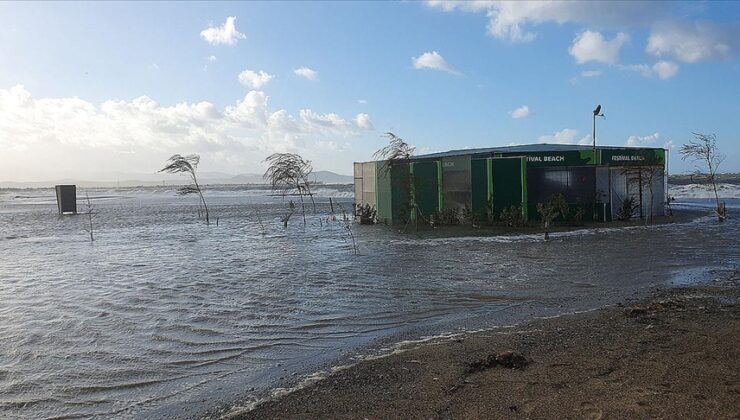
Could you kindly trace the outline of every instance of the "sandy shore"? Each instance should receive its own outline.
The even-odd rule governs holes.
[[[699,287],[670,289],[636,305],[622,305],[593,312],[535,321],[519,326],[498,329],[411,347],[384,358],[365,361],[288,395],[258,405],[254,410],[233,416],[246,419],[390,418],[740,418],[740,342],[739,275],[736,271],[730,278]]]

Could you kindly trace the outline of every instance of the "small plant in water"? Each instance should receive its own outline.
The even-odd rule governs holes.
[[[339,208],[342,213],[341,223],[346,236],[344,238],[346,242],[351,245],[351,249],[354,255],[359,255],[359,249],[356,242],[352,227],[353,220],[347,214],[344,208],[341,204],[338,204]]]
[[[87,216],[88,222],[85,227],[85,230],[89,233],[90,241],[93,242],[94,240],[94,231],[93,218],[96,216],[95,207],[90,200],[89,195],[86,191],[86,200],[84,209],[83,214]]]
[[[360,224],[364,224],[371,225],[377,223],[377,211],[375,207],[368,204],[363,205],[365,206],[357,206],[359,215]]]
[[[281,217],[281,221],[283,224],[284,228],[287,228],[289,220],[294,213],[295,211],[295,203],[291,200],[289,203],[288,208],[288,212],[284,215]]]
[[[542,224],[544,231],[545,240],[549,240],[549,229],[554,220],[561,215],[566,216],[568,212],[568,206],[562,194],[551,197],[543,203],[536,203],[537,210],[542,220]]]

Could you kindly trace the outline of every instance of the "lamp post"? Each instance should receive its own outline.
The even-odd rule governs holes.
[[[597,201],[597,169],[596,171],[597,163],[596,136],[596,117],[600,117],[605,118],[604,114],[601,111],[601,105],[599,104],[593,111],[592,137],[593,143],[593,157],[592,157],[594,165],[594,188],[593,207],[594,211],[593,218],[595,221],[598,218],[596,205]]]

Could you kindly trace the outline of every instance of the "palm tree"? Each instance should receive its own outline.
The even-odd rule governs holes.
[[[306,194],[310,197],[313,204],[314,213],[316,212],[315,203],[310,188],[309,177],[313,169],[310,161],[304,160],[300,155],[291,153],[275,153],[266,158],[264,162],[268,163],[268,167],[262,178],[271,185],[272,190],[284,196],[290,193],[296,193],[300,196],[304,226],[306,225],[304,198]]]
[[[208,207],[197,179],[196,173],[200,158],[198,154],[193,154],[185,156],[176,154],[169,158],[166,166],[158,172],[175,173],[182,173],[187,174],[191,178],[193,185],[184,186],[178,189],[177,193],[180,195],[185,195],[197,193],[203,206],[207,223],[210,224]]]

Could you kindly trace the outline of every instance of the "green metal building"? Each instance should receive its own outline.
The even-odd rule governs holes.
[[[355,202],[361,206],[369,205],[377,209],[378,221],[386,223],[402,223],[413,217],[428,217],[432,214],[450,209],[461,210],[467,208],[475,214],[499,214],[503,208],[520,207],[525,219],[537,219],[536,204],[562,193],[569,205],[593,208],[594,219],[608,221],[617,215],[625,199],[631,197],[638,206],[639,216],[663,215],[665,199],[665,168],[666,150],[659,148],[596,147],[575,145],[534,144],[529,145],[459,150],[417,156],[405,161],[382,161],[354,163]]]

